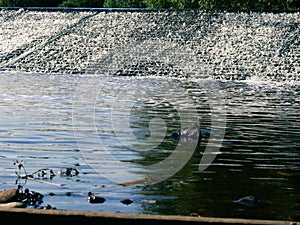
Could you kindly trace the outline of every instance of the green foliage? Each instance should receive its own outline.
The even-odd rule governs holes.
[[[103,6],[104,0],[66,0],[59,4],[59,7],[83,7],[98,8],[102,8]]]
[[[257,10],[284,10],[292,8],[290,7],[288,2],[291,1],[295,1],[293,0],[198,0],[199,8],[206,9],[229,9],[244,10],[248,9]]]
[[[2,0],[2,2],[1,6],[7,6],[16,7],[14,6],[21,7],[55,7],[63,1],[61,0]]]
[[[143,8],[147,6],[142,2],[143,1],[138,0],[105,0],[104,3],[104,7],[107,8]]]
[[[198,8],[198,1],[196,0],[144,0],[143,2],[145,3],[148,8],[176,8],[180,9],[189,8]]]
[[[144,0],[143,2],[146,4],[147,8],[170,8],[171,6],[170,2],[167,0]]]
[[[295,9],[299,9],[299,2],[297,6],[298,0],[144,0],[145,5],[149,8],[177,8],[181,9],[186,8],[214,9],[227,9],[244,10],[248,9],[259,10],[280,10]]]
[[[289,9],[298,9],[299,11],[300,7],[300,3],[299,0],[287,0],[287,4]]]
[[[15,7],[13,6],[20,7],[55,7],[59,6],[64,7],[95,7],[102,8],[103,6],[104,0],[0,0],[0,6],[8,6]]]

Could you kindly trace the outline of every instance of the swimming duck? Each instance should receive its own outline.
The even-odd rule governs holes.
[[[126,199],[119,201],[124,204],[128,205],[132,203],[133,203],[133,201],[129,199]]]
[[[93,192],[88,192],[88,201],[93,204],[98,203],[102,203],[106,201],[105,198],[96,196],[93,194],[91,193]]]

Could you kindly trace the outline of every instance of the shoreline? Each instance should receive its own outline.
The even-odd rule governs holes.
[[[5,221],[5,224],[16,224],[19,222],[32,225],[44,223],[48,224],[60,222],[77,224],[80,223],[99,224],[99,221],[102,225],[109,224],[111,225],[116,224],[141,224],[145,225],[150,224],[162,225],[167,224],[208,224],[232,224],[236,225],[240,224],[249,225],[264,225],[268,224],[277,225],[299,225],[300,222],[271,220],[251,220],[247,219],[225,218],[197,217],[190,216],[162,215],[138,214],[126,214],[118,213],[96,212],[75,211],[61,210],[52,210],[30,209],[19,209],[21,208],[3,209],[0,208],[0,217],[2,221]]]
[[[1,5],[0,10],[6,10],[13,11],[24,10],[29,11],[52,12],[62,12],[66,13],[81,12],[94,12],[98,13],[103,12],[109,13],[107,12],[171,12],[192,11],[196,12],[198,11],[202,12],[221,13],[227,12],[230,13],[275,13],[273,14],[280,13],[299,13],[299,9],[287,9],[285,10],[273,9],[221,9],[223,8],[217,9],[201,9],[197,8],[187,9],[163,8],[99,8],[77,7],[73,7],[75,8],[69,7],[2,7]]]

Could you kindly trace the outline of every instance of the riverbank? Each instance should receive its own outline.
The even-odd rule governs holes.
[[[0,209],[0,217],[3,222],[4,220],[6,225],[12,224],[16,224],[20,222],[33,225],[37,224],[39,225],[45,223],[50,224],[60,222],[60,223],[81,224],[97,224],[101,223],[103,225],[107,224],[112,225],[117,224],[121,224],[125,225],[130,224],[141,224],[145,225],[150,224],[162,225],[169,224],[174,224],[178,225],[183,224],[222,224],[227,225],[231,224],[238,225],[242,224],[257,225],[265,225],[269,224],[276,225],[299,225],[300,223],[296,222],[287,221],[265,220],[250,220],[244,219],[222,218],[197,217],[189,216],[174,216],[158,215],[136,214],[107,213],[101,212],[66,211],[62,210],[48,210],[26,209]]]

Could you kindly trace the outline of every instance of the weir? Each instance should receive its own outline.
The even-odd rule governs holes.
[[[184,10],[180,11],[170,10],[95,10],[90,9],[66,10],[54,10],[26,9],[12,10],[2,9],[0,15],[1,25],[0,62],[0,69],[6,71],[18,71],[44,73],[102,73],[128,75],[182,76],[207,77],[230,80],[244,80],[256,76],[262,79],[280,81],[292,81],[299,80],[299,26],[300,16],[299,12],[286,13],[254,12],[240,12]],[[185,71],[183,65],[193,68],[193,75]]]

